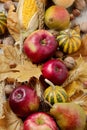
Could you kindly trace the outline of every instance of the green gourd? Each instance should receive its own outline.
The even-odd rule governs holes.
[[[68,96],[64,88],[61,87],[63,86],[54,86],[54,84],[48,80],[46,78],[45,81],[49,84],[51,85],[45,89],[44,94],[44,99],[46,100],[52,105],[59,102],[66,102],[68,100]]]
[[[59,46],[59,48],[63,50],[62,51],[68,54],[74,53],[75,52],[80,48],[81,44],[81,38],[80,34],[73,29],[68,29],[66,30],[60,31],[58,37],[57,35],[57,39]]]

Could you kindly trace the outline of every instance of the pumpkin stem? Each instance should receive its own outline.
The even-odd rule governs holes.
[[[55,87],[55,86],[52,82],[47,79],[45,79],[45,82],[49,84],[51,87],[52,85],[53,90]]]

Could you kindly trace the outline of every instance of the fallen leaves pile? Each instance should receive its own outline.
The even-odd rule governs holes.
[[[0,44],[0,130],[22,130],[22,126],[23,124],[22,120],[17,117],[11,110],[8,104],[6,97],[5,89],[7,84],[11,84],[8,82],[12,82],[9,80],[13,80],[12,83],[15,88],[15,84],[21,84],[27,82],[35,77],[36,79],[35,84],[34,82],[30,82],[32,87],[34,85],[37,89],[37,86],[40,86],[41,81],[40,77],[42,73],[41,74],[41,69],[42,65],[38,65],[34,64],[27,58],[23,52],[21,54],[20,49],[20,40],[22,40],[27,36],[27,32],[25,35],[22,31],[22,36],[20,33],[20,29],[18,25],[17,13],[15,11],[15,7],[12,5],[9,10],[7,14],[7,20],[8,30],[9,34],[5,34],[7,35],[0,38],[3,39],[7,36],[10,35],[12,36],[15,41],[15,43],[14,45],[4,44]],[[76,60],[77,65],[74,69],[69,71],[69,75],[68,79],[64,82],[63,86],[65,89],[68,95],[69,99],[70,102],[74,102],[81,105],[87,114],[87,34],[84,34],[82,37],[82,43],[81,47],[76,53],[68,55],[71,56]],[[6,85],[6,81],[7,77],[9,79],[8,81]],[[0,0],[0,2],[7,2],[5,1],[4,1]],[[38,95],[40,94],[41,97],[41,95],[39,92]],[[15,16],[15,20],[14,18]],[[84,65],[84,69],[83,67]],[[8,129],[7,127],[8,125]]]

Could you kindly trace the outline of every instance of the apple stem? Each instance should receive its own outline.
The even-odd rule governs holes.
[[[50,81],[47,79],[45,79],[46,84],[47,83],[51,86],[52,86],[53,89],[55,89],[55,85]]]

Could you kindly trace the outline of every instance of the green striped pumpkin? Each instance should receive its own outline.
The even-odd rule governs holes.
[[[53,105],[54,104],[60,102],[66,102],[68,98],[67,94],[65,90],[66,89],[64,89],[61,87],[57,86],[53,87],[54,86],[50,86],[47,88],[46,89],[44,92],[44,99],[45,99],[50,103]]]
[[[6,15],[2,12],[0,12],[0,35],[3,35],[5,33],[7,26],[7,19]]]
[[[70,29],[66,30],[60,31],[59,35],[57,36],[57,40],[59,44],[59,48],[63,50],[62,51],[68,54],[74,53],[75,52],[80,48],[81,44],[81,38],[79,33],[78,33],[73,29]]]

